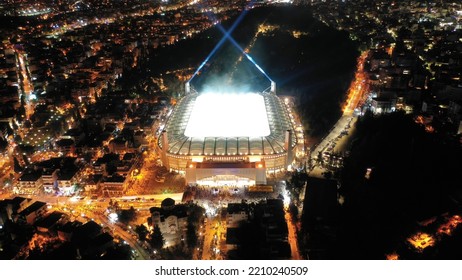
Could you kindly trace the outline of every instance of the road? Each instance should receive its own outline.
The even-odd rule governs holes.
[[[203,247],[202,256],[202,260],[211,260],[211,244],[213,239],[214,231],[212,225],[212,224],[216,223],[216,220],[214,219],[209,219],[207,224],[206,227],[204,235]]]
[[[203,245],[202,260],[209,260],[220,259],[223,252],[220,252],[221,244],[225,240],[222,240],[222,236],[226,231],[223,223],[221,220],[221,214],[208,219],[208,223],[206,226],[204,240]]]
[[[355,109],[359,107],[364,100],[364,96],[368,89],[367,76],[364,70],[364,65],[365,61],[369,54],[369,51],[364,51],[358,59],[357,64],[357,69],[355,74],[355,78],[352,82],[348,91],[347,99],[344,106],[343,110],[343,114],[348,116],[352,116]]]
[[[351,135],[351,132],[357,119],[354,115],[355,109],[360,107],[365,100],[368,92],[368,86],[367,77],[364,71],[364,64],[369,52],[365,50],[358,59],[355,78],[352,82],[348,91],[347,99],[345,102],[342,115],[335,125],[331,129],[326,137],[322,139],[320,143],[315,148],[310,155],[312,159],[316,159],[325,152],[331,153],[334,152],[343,152],[338,149],[341,148],[345,149],[347,145],[345,145],[345,135]],[[318,165],[314,165],[308,175],[315,177],[323,178],[322,174],[325,170]]]
[[[19,70],[22,77],[22,91],[24,95],[26,106],[25,105],[26,111],[26,119],[30,119],[29,118],[33,113],[33,106],[30,101],[30,94],[34,91],[33,86],[29,78],[29,74],[26,62],[27,58],[25,57],[27,57],[22,51],[16,50],[19,62]]]
[[[96,220],[101,223],[107,226],[113,231],[113,236],[117,235],[124,240],[125,240],[130,247],[137,252],[136,257],[136,259],[144,260],[148,260],[151,259],[150,254],[143,248],[139,245],[137,239],[135,238],[125,230],[120,227],[120,226],[109,221],[107,217],[105,215],[99,214],[95,214]]]
[[[329,133],[313,151],[311,155],[311,159],[316,159],[325,152],[330,153],[336,153],[345,152],[348,146],[346,143],[348,142],[348,139],[351,135],[354,128],[354,124],[358,119],[355,117],[351,117],[343,115],[334,126]],[[320,178],[324,178],[323,174],[326,170],[318,164],[313,165],[309,172],[309,176]],[[348,135],[341,135],[344,130]]]
[[[285,210],[285,218],[287,223],[288,229],[288,241],[290,245],[291,251],[291,259],[294,260],[300,260],[302,259],[299,253],[298,247],[297,240],[296,228],[291,219],[289,211]]]
[[[54,210],[61,211],[79,220],[84,221],[93,220],[105,227],[111,228],[113,236],[118,236],[127,242],[130,247],[137,252],[136,257],[138,259],[151,259],[150,253],[140,246],[136,237],[131,233],[121,227],[117,223],[111,222],[106,215],[102,213],[109,207],[109,199],[105,199],[105,201],[100,201],[85,199],[80,200],[78,199],[67,197],[59,197],[42,195],[40,196],[34,196],[34,199],[48,203],[50,206],[50,211]],[[158,206],[161,204],[157,200],[153,201],[149,200],[141,201],[133,201],[133,207],[142,211],[146,211],[153,206]],[[2,195],[2,199],[9,197],[9,196]],[[166,195],[158,195],[161,197]],[[126,202],[128,209],[128,202]]]

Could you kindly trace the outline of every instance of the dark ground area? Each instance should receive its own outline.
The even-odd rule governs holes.
[[[433,217],[440,219],[446,213],[450,214],[460,214],[460,177],[462,149],[456,138],[449,137],[444,132],[426,133],[424,128],[415,123],[411,116],[400,113],[396,113],[378,117],[367,115],[358,120],[357,130],[350,157],[346,159],[345,166],[342,172],[342,187],[339,192],[345,199],[344,206],[338,206],[336,218],[327,224],[332,230],[327,233],[309,227],[314,219],[308,212],[304,217],[305,229],[317,238],[328,238],[322,249],[322,254],[312,255],[321,259],[384,259],[386,254],[395,251],[404,259],[456,259],[462,257],[457,247],[461,244],[460,229],[456,230],[455,234],[439,239],[436,245],[420,254],[411,249],[406,239],[418,231],[431,232],[438,222],[426,227],[418,223]],[[373,168],[370,179],[365,178],[366,168]],[[322,199],[319,195],[312,199]]]

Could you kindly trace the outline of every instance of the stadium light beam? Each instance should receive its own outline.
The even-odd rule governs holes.
[[[230,28],[231,32],[226,30],[226,29],[222,26],[214,15],[210,12],[206,14],[211,17],[213,21],[214,22],[218,22],[217,26],[223,34],[223,36],[222,40],[228,39],[238,50],[242,52],[242,53],[249,61],[253,63],[257,69],[271,82],[272,86],[274,82],[258,64],[253,59],[249,54],[245,52],[242,48],[231,35],[232,30]],[[253,4],[253,1],[246,6],[249,7]],[[240,23],[242,19],[238,19]],[[244,15],[244,11],[243,13],[240,15]],[[233,25],[234,26],[233,30],[234,30],[235,26]],[[198,67],[201,68],[203,67]]]
[[[217,44],[210,54],[206,59],[199,67],[188,82],[190,82],[203,67],[207,62],[215,53],[218,49],[223,44],[225,40],[229,40],[253,65],[272,83],[275,83],[269,76],[254,60],[250,55],[243,50],[243,49],[235,40],[231,35],[238,23],[240,23],[247,12],[247,9],[243,9],[245,10],[233,24],[229,30],[226,30],[219,22],[217,25],[218,29],[223,33],[223,36],[219,43]],[[218,22],[217,18],[210,12],[206,14],[211,18],[213,22]],[[246,8],[252,5],[253,1],[246,6]]]
[[[243,51],[243,55],[244,53],[245,55],[249,61],[251,61],[260,72],[271,82],[273,82],[273,81],[259,65],[255,62],[251,56]]]
[[[232,36],[230,36],[230,32],[227,32],[219,23],[217,26],[224,35],[224,38],[228,39],[244,56],[259,70],[270,82],[274,82],[273,81],[266,73],[254,60],[249,54],[244,51],[242,47],[238,44]]]
[[[191,82],[192,80],[198,73],[206,64],[211,57],[212,57],[228,38],[231,38],[230,35],[242,20],[246,14],[248,10],[244,8],[244,11],[243,11],[232,25],[227,32],[219,23],[218,26],[221,27],[220,30],[224,30],[224,35],[206,58],[201,64],[195,72],[188,82]]]

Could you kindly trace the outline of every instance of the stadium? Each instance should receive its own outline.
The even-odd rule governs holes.
[[[180,100],[172,112],[158,141],[163,164],[170,170],[185,174],[187,183],[199,183],[209,185],[247,185],[266,184],[266,173],[278,172],[286,169],[292,163],[294,151],[297,141],[293,133],[294,129],[285,104],[276,94],[276,84],[272,82],[271,87],[262,92],[228,93],[207,92],[199,93],[186,84],[185,96]]]

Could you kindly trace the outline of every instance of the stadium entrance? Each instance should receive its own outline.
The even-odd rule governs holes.
[[[189,162],[186,171],[186,184],[217,187],[242,187],[266,184],[266,170],[264,162]]]
[[[217,175],[210,177],[201,179],[196,182],[199,186],[225,187],[244,187],[251,186],[255,185],[255,180],[252,180],[248,178],[241,177],[234,175]]]

